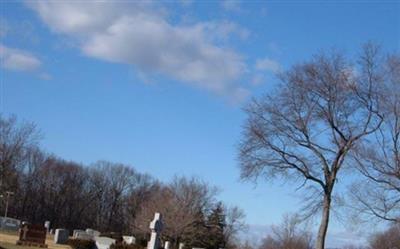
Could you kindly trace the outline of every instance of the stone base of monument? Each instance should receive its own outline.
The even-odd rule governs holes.
[[[17,242],[15,243],[18,245],[30,246],[34,246],[43,248],[47,248],[46,241],[46,237],[47,231],[45,227],[41,225],[34,225],[26,223],[24,223],[19,230],[19,238]]]
[[[22,241],[18,240],[16,243],[16,245],[27,246],[31,246],[43,248],[48,248],[48,245],[46,244],[36,243],[38,242]]]

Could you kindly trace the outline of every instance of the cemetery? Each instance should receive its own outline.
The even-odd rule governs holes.
[[[0,249],[20,249],[39,248],[62,249],[116,249],[120,248],[127,249],[170,249],[170,241],[162,241],[161,236],[163,226],[162,215],[155,212],[153,220],[149,222],[149,240],[146,246],[137,245],[135,236],[122,235],[115,233],[108,233],[104,236],[102,232],[89,228],[82,230],[78,229],[71,231],[61,228],[51,228],[51,221],[45,221],[43,225],[35,224],[30,224],[27,222],[9,218],[1,218],[0,241]],[[183,249],[185,244],[179,243],[179,249]]]
[[[400,249],[400,0],[83,0],[0,0],[0,249]]]

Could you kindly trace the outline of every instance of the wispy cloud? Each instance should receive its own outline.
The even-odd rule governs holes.
[[[26,51],[7,47],[1,44],[0,45],[0,58],[1,64],[0,62],[1,67],[10,70],[17,71],[32,72],[36,71],[41,67],[42,63],[37,57]]]
[[[251,83],[253,86],[257,86],[261,84],[265,81],[265,76],[263,74],[257,73],[259,74],[256,74],[252,77],[251,82]]]
[[[261,71],[270,71],[268,72],[276,73],[280,71],[281,69],[281,65],[276,61],[269,58],[262,58],[264,59],[259,59],[257,60],[255,65],[255,69]]]
[[[53,31],[67,35],[76,39],[81,51],[88,56],[111,62],[128,64],[134,66],[139,72],[160,74],[190,85],[208,90],[218,94],[236,97],[242,97],[249,92],[240,84],[240,80],[247,70],[247,66],[240,54],[224,45],[221,39],[236,33],[245,38],[248,34],[233,24],[228,22],[220,24],[202,22],[189,25],[170,23],[163,12],[158,10],[151,2],[133,2],[125,3],[68,1],[42,1],[40,2],[28,2],[29,6],[38,13],[41,18]]]

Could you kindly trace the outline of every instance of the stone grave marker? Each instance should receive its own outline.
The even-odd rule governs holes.
[[[116,241],[117,240],[107,237],[95,237],[95,244],[97,248],[98,249],[109,249],[111,245],[115,243]]]
[[[170,249],[170,242],[168,241],[166,241],[164,245],[164,249]]]
[[[45,244],[47,231],[45,227],[41,225],[35,225],[24,223],[21,227],[19,231],[19,240],[15,243],[18,245],[36,246],[40,247],[47,248],[47,245]]]
[[[50,230],[50,221],[45,221],[44,226],[46,228],[47,232],[48,234]]]
[[[69,231],[66,229],[56,229],[55,232],[54,239],[54,243],[59,244],[66,244],[69,238]]]
[[[181,242],[180,244],[179,242],[179,249],[184,249],[185,244]]]
[[[86,231],[86,233],[94,237],[99,237],[101,233],[100,232],[93,229],[87,228]]]
[[[76,239],[76,234],[79,232],[86,232],[84,230],[76,229],[74,230],[73,231],[73,239]]]
[[[162,230],[163,226],[162,221],[162,217],[160,213],[155,213],[153,221],[151,222],[149,227],[151,231],[151,236],[150,240],[147,245],[147,249],[159,249],[160,247],[160,234]]]
[[[123,237],[123,241],[127,244],[129,245],[137,243],[136,242],[136,238],[132,236],[121,236]]]
[[[74,239],[87,240],[94,240],[94,237],[91,235],[87,233],[85,232],[87,231],[76,231],[75,234]]]

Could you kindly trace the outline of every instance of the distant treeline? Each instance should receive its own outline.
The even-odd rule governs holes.
[[[82,228],[91,228],[106,232],[117,232],[127,234],[133,234],[140,239],[146,239],[149,233],[149,223],[152,219],[156,211],[162,213],[164,218],[164,239],[170,241],[175,248],[182,241],[189,247],[222,248],[232,247],[232,241],[239,231],[244,228],[243,220],[244,216],[242,211],[236,207],[227,207],[216,198],[217,190],[201,180],[194,178],[177,177],[168,183],[162,183],[151,176],[138,172],[131,166],[112,162],[100,161],[90,165],[85,165],[71,161],[64,160],[54,155],[42,151],[39,145],[41,135],[34,124],[26,122],[18,122],[16,117],[0,117],[0,194],[10,190],[14,193],[10,198],[8,216],[28,221],[32,223],[43,223],[48,220],[53,228],[66,228],[70,230]],[[0,205],[0,210],[3,214],[5,210],[5,197]]]

